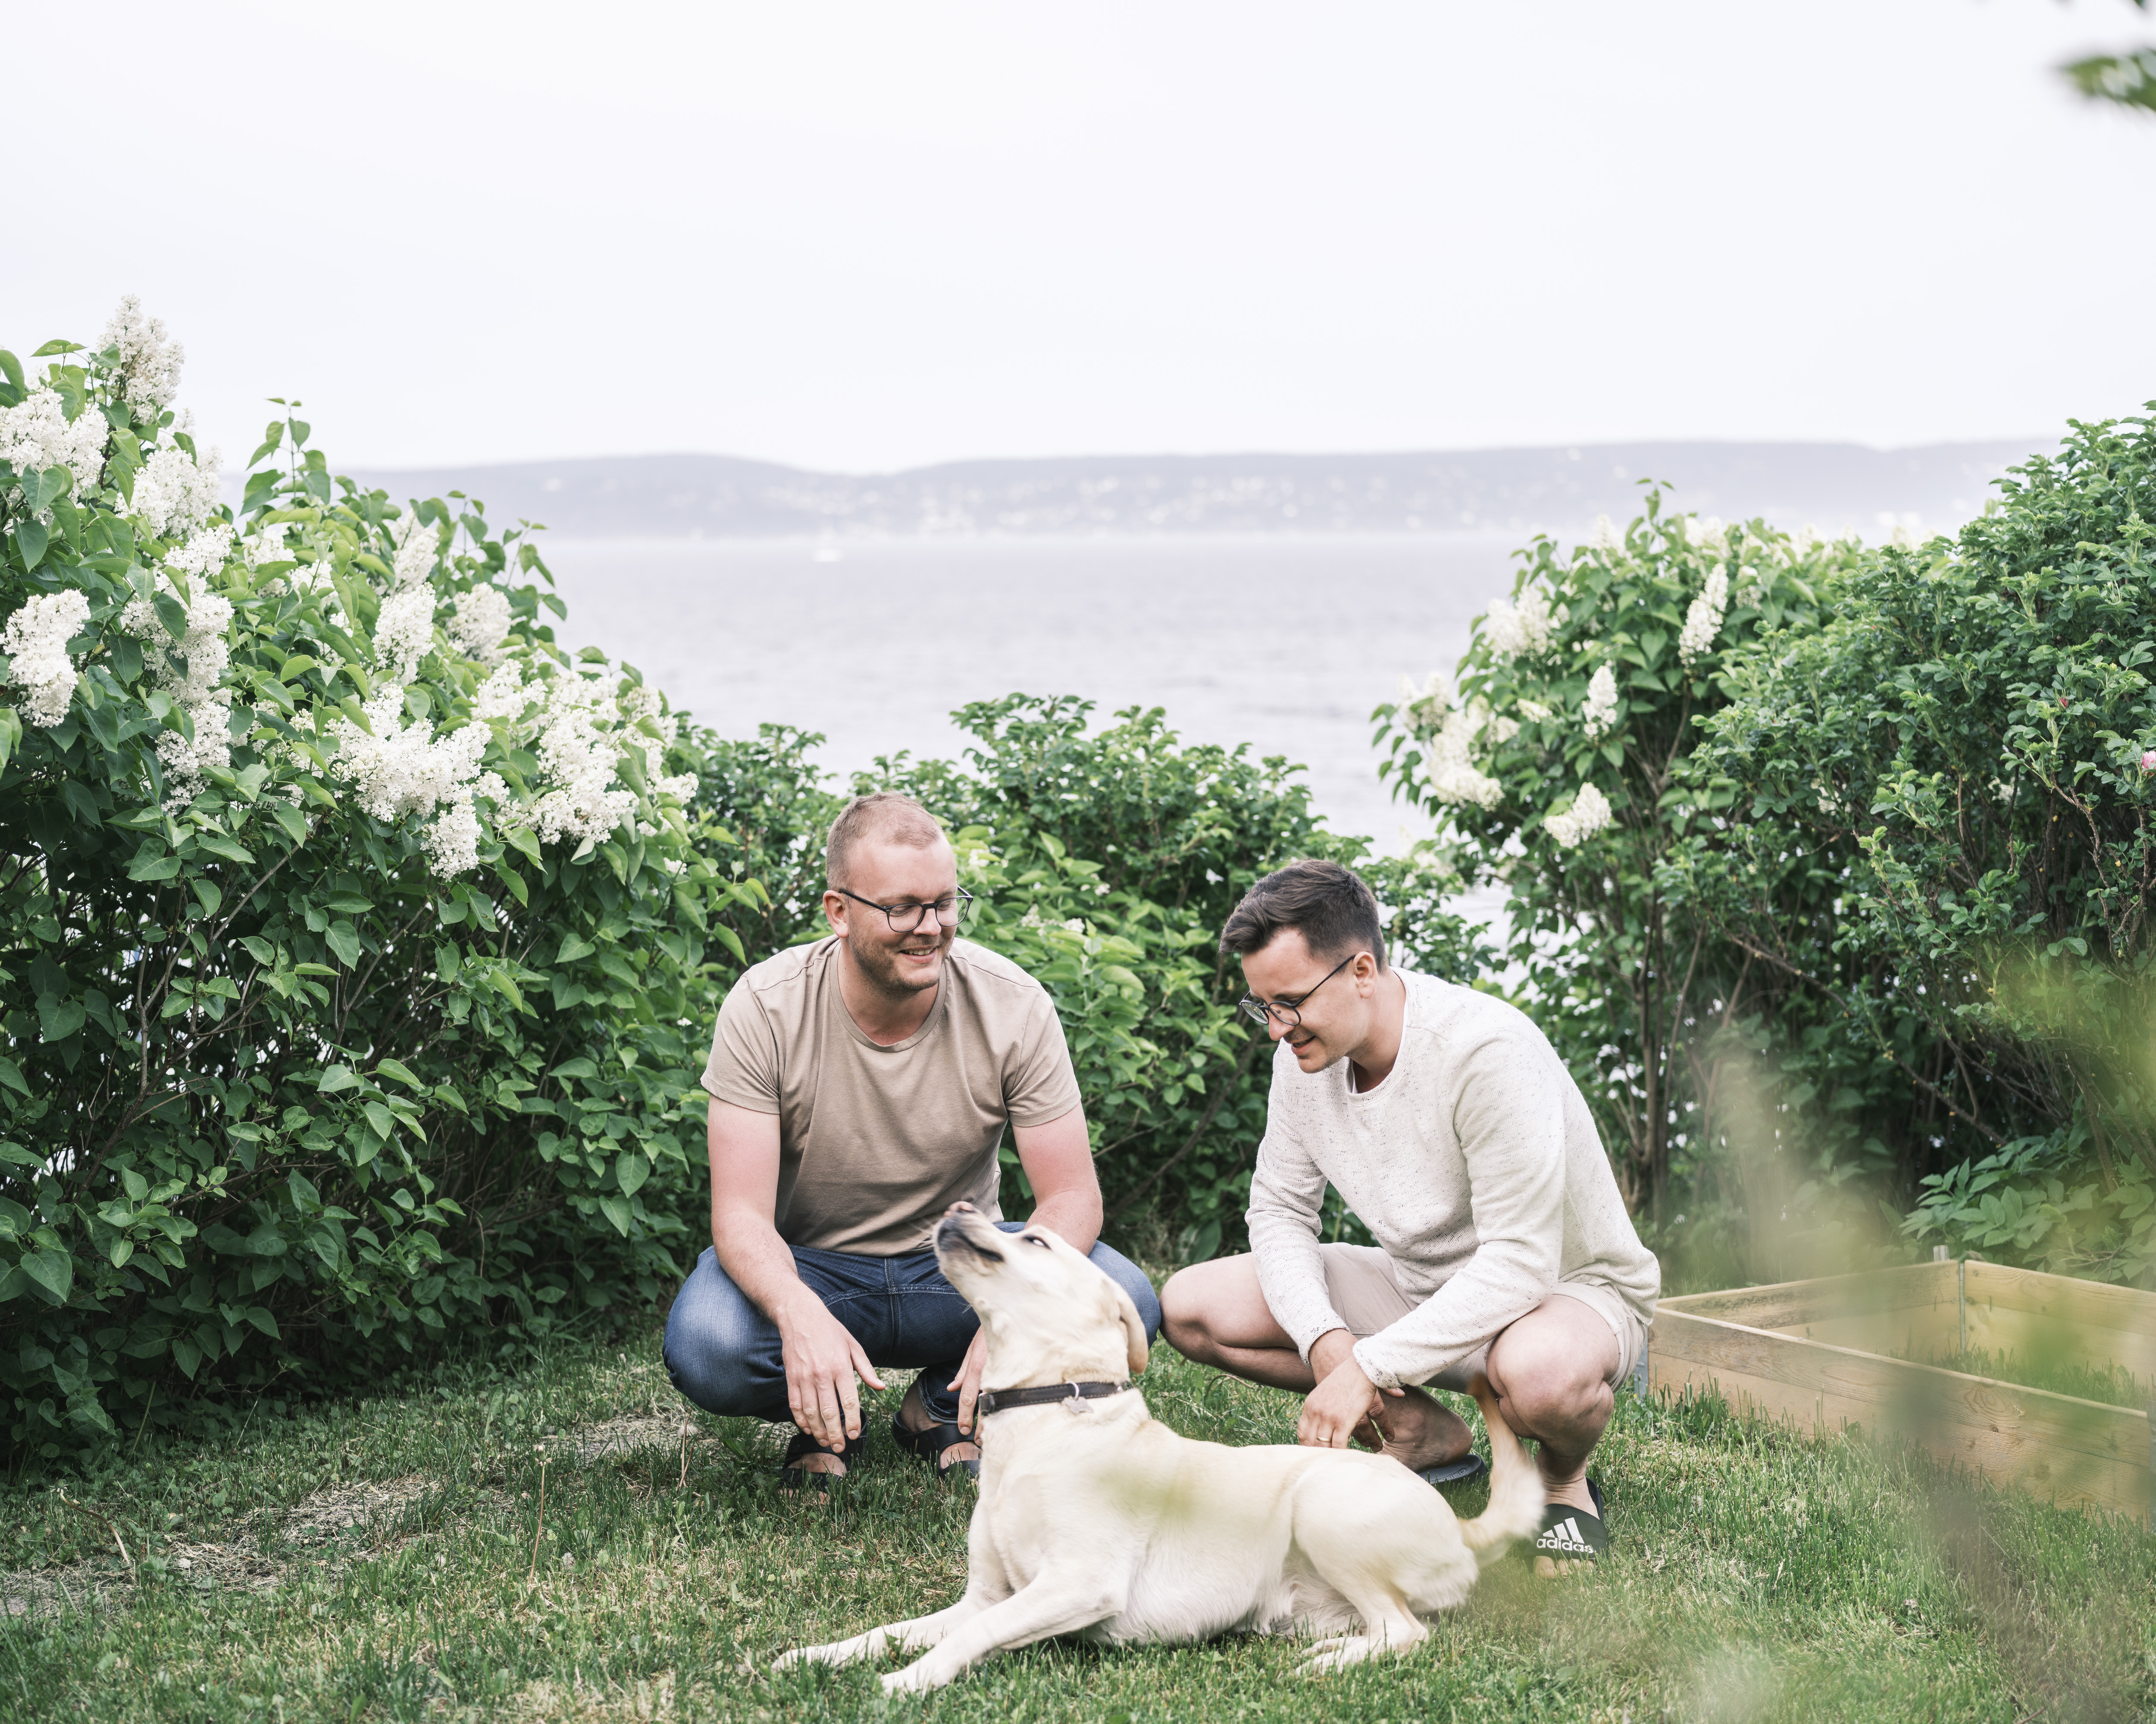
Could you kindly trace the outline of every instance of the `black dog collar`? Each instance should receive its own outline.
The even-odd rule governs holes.
[[[1082,1399],[1103,1398],[1127,1392],[1132,1387],[1127,1382],[1085,1382],[985,1392],[978,1397],[977,1406],[979,1415],[984,1416],[1015,1408]]]

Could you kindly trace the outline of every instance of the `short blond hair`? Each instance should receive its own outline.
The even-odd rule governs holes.
[[[942,826],[918,801],[897,791],[878,791],[855,797],[841,811],[830,828],[826,847],[826,883],[835,889],[844,883],[852,852],[863,840],[872,839],[919,848],[929,848],[945,836]]]

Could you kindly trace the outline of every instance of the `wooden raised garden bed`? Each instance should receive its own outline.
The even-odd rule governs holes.
[[[1974,1261],[1943,1261],[1876,1272],[1663,1299],[1651,1334],[1650,1384],[1656,1389],[1715,1388],[1734,1407],[1785,1418],[1817,1436],[1851,1427],[1905,1438],[1974,1474],[2066,1504],[2123,1513],[2156,1530],[2156,1455],[2151,1413],[1971,1375],[1913,1361],[1958,1358],[1973,1351],[2097,1370],[2122,1369],[2145,1383],[2156,1378],[2156,1294]]]

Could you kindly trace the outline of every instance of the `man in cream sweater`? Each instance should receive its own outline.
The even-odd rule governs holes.
[[[1297,862],[1258,882],[1228,919],[1221,944],[1240,957],[1248,994],[1243,1004],[1276,1041],[1266,1133],[1259,1148],[1247,1218],[1252,1252],[1183,1269],[1163,1289],[1163,1333],[1182,1353],[1248,1379],[1306,1393],[1298,1440],[1340,1448],[1355,1438],[1423,1472],[1469,1456],[1467,1427],[1418,1385],[1463,1390],[1475,1371],[1486,1371],[1512,1429],[1536,1441],[1549,1509],[1536,1549],[1538,1572],[1564,1574],[1608,1547],[1599,1487],[1586,1470],[1622,1382],[1643,1354],[1660,1285],[1659,1265],[1633,1229],[1584,1097],[1547,1038],[1525,1015],[1491,995],[1388,965],[1375,899],[1358,876],[1332,862]],[[1322,1204],[1328,1181],[1378,1243],[1374,1247],[1320,1242]]]

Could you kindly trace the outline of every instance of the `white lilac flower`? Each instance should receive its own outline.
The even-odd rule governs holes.
[[[1502,787],[1499,781],[1481,772],[1471,761],[1471,745],[1490,717],[1486,704],[1478,699],[1465,708],[1455,707],[1446,713],[1430,742],[1426,763],[1427,779],[1433,795],[1440,803],[1494,808],[1502,799]]]
[[[0,409],[0,458],[13,466],[18,476],[55,466],[65,467],[73,476],[74,494],[79,497],[99,484],[110,428],[101,412],[86,404],[73,421],[69,421],[62,398],[48,385],[40,384],[13,408]]]
[[[1523,700],[1519,702],[1518,709],[1522,717],[1528,720],[1538,723],[1545,721],[1553,716],[1552,709],[1539,702],[1531,700]]]
[[[1419,687],[1411,678],[1403,675],[1400,679],[1399,714],[1415,734],[1427,738],[1435,733],[1455,702],[1450,683],[1441,672],[1433,669],[1424,684]]]
[[[1606,555],[1620,553],[1625,548],[1625,539],[1621,532],[1606,514],[1597,515],[1591,533],[1590,542],[1594,549]]]
[[[521,666],[513,660],[500,665],[475,693],[472,702],[473,715],[481,720],[514,719],[521,717],[526,707],[542,690],[526,688],[523,682]]]
[[[1686,543],[1693,548],[1719,556],[1727,555],[1729,548],[1727,527],[1720,518],[1710,516],[1685,517]]]
[[[179,574],[191,580],[207,577],[222,571],[230,558],[236,530],[229,524],[218,521],[198,529],[179,547],[168,553],[160,561],[162,569]]]
[[[618,699],[617,707],[624,725],[634,728],[648,723],[655,732],[662,746],[670,746],[678,739],[680,721],[678,715],[664,713],[662,698],[657,690],[646,684],[632,684]]]
[[[32,723],[50,728],[65,719],[79,676],[66,645],[87,623],[90,607],[86,595],[72,589],[32,596],[12,614],[0,633],[0,651],[13,661],[8,681],[23,688],[28,697],[24,709]]]
[[[295,560],[292,550],[287,544],[285,538],[288,522],[265,523],[254,533],[241,542],[240,549],[249,567],[258,569],[266,565]]]
[[[1554,629],[1546,594],[1537,589],[1531,589],[1522,595],[1517,605],[1502,599],[1493,601],[1486,620],[1484,636],[1500,660],[1539,653],[1548,646]]]
[[[542,843],[569,836],[593,843],[603,839],[629,818],[636,805],[634,793],[614,785],[623,739],[600,729],[599,708],[613,706],[598,679],[558,674],[547,685],[541,731],[535,749],[547,788],[531,805],[531,822]]]
[[[692,772],[658,779],[652,786],[655,795],[675,797],[685,802],[693,799],[699,788],[701,780],[697,774]]]
[[[1506,716],[1499,716],[1490,720],[1488,728],[1492,741],[1500,744],[1510,741],[1517,735],[1521,727],[1517,720]]]
[[[153,449],[133,480],[132,495],[124,511],[151,537],[160,538],[180,538],[205,522],[218,503],[218,458],[214,451],[198,463],[177,445],[167,444]]]
[[[1702,591],[1691,602],[1680,636],[1679,649],[1681,661],[1688,666],[1711,650],[1722,624],[1729,596],[1730,584],[1726,571],[1718,565],[1710,571]]]
[[[514,621],[508,598],[498,587],[484,584],[455,597],[455,615],[448,630],[452,639],[468,656],[483,664],[494,664]]]
[[[1917,549],[1922,542],[1922,536],[1916,527],[1906,522],[1896,524],[1890,533],[1889,543],[1895,548],[1907,551]]]
[[[101,348],[118,350],[120,371],[124,382],[123,399],[137,419],[155,419],[177,395],[185,351],[177,342],[167,342],[162,321],[143,316],[138,297],[125,295],[101,337]]]
[[[1598,668],[1590,679],[1582,712],[1583,726],[1589,741],[1599,740],[1615,723],[1619,708],[1619,697],[1614,671],[1607,662]]]
[[[1573,849],[1610,825],[1613,811],[1604,794],[1591,783],[1581,785],[1568,810],[1545,816],[1543,825],[1561,849]]]
[[[424,841],[430,868],[438,877],[448,879],[477,866],[481,828],[472,796],[468,794],[454,799],[427,830]]]
[[[1798,558],[1807,557],[1824,543],[1823,537],[1814,525],[1808,523],[1799,528],[1791,538],[1790,547],[1793,556]]]
[[[156,746],[171,787],[167,806],[182,807],[199,793],[204,769],[229,767],[233,692],[222,686],[229,666],[230,647],[226,636],[234,615],[233,605],[222,595],[197,589],[192,603],[186,605],[187,628],[175,641],[151,604],[139,598],[131,600],[120,615],[120,627],[151,644],[155,683],[187,713],[192,738],[173,729],[161,733]],[[162,572],[157,576],[157,591],[178,600],[178,593]]]
[[[433,524],[422,522],[416,512],[403,522],[394,534],[397,548],[393,566],[393,588],[400,589],[428,579],[434,568],[439,548],[438,529]]]
[[[409,682],[416,672],[418,663],[434,644],[435,594],[431,586],[423,584],[395,592],[382,601],[373,632],[372,645],[375,661],[393,680],[399,683]]]
[[[466,723],[439,736],[429,720],[406,721],[402,687],[384,683],[362,708],[372,733],[344,717],[335,721],[328,733],[337,747],[331,773],[354,787],[362,811],[382,822],[444,815],[429,830],[425,839],[431,867],[444,877],[475,865],[480,831],[472,799],[483,790],[506,795],[497,776],[480,774],[478,766],[491,734],[485,723]]]

